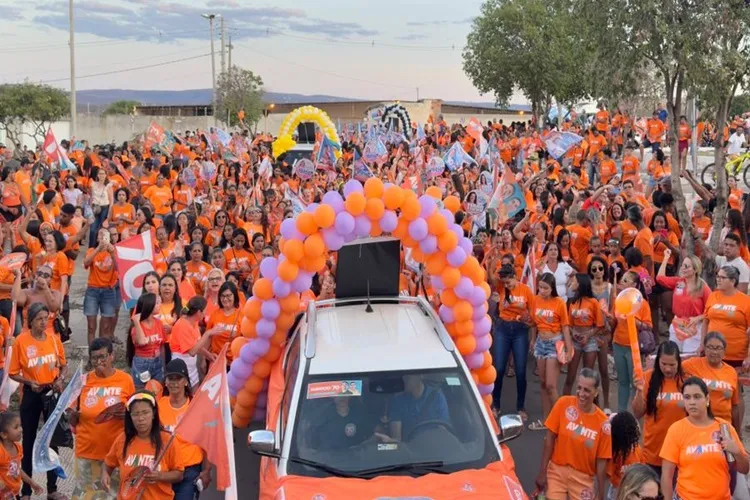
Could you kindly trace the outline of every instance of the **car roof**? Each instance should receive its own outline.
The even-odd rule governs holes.
[[[358,303],[318,308],[315,315],[314,336],[315,354],[309,364],[309,373],[314,375],[325,374],[457,367],[457,363],[452,353],[445,345],[447,334],[442,340],[437,330],[444,328],[434,314],[428,315],[418,301],[393,303],[372,303],[373,312],[366,312],[366,304]]]

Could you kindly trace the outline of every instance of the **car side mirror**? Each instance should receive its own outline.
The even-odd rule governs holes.
[[[518,437],[523,433],[524,425],[520,415],[516,414],[510,414],[508,415],[503,415],[498,418],[498,424],[500,431],[498,438],[498,443],[505,443]]]
[[[257,430],[249,433],[248,438],[248,445],[251,451],[259,455],[275,458],[279,458],[280,454],[276,448],[275,435],[273,431],[265,430]]]

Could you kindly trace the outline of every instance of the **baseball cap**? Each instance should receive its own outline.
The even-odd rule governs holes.
[[[185,362],[181,359],[173,359],[167,364],[165,372],[166,376],[175,375],[179,375],[189,379],[189,375],[187,366]]]

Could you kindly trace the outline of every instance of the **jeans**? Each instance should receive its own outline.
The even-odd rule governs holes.
[[[525,410],[525,398],[527,387],[526,368],[529,346],[528,326],[520,322],[512,321],[505,321],[501,319],[497,323],[494,330],[493,349],[493,360],[497,375],[492,395],[494,408],[501,409],[501,398],[503,379],[511,351],[514,357],[517,390],[516,411]]]
[[[22,463],[22,469],[30,478],[32,475],[32,469],[33,447],[38,431],[40,419],[43,413],[43,402],[41,393],[37,393],[32,391],[30,386],[24,386],[20,409],[21,423],[23,431],[24,437],[22,441],[23,452]],[[52,470],[47,472],[47,485],[46,489],[48,495],[57,492],[57,476],[56,471]],[[31,487],[24,481],[21,496],[30,496],[32,492]],[[50,447],[57,453],[58,447]]]
[[[600,177],[598,168],[599,166],[599,162],[596,158],[592,158],[589,163],[588,168],[588,173],[590,186],[594,187],[596,185],[595,180]]]
[[[131,370],[131,375],[134,381],[135,388],[139,390],[144,388],[145,384],[140,380],[140,374],[147,371],[150,373],[151,379],[156,380],[163,384],[164,378],[164,368],[162,362],[161,356],[156,356],[152,358],[148,358],[135,356],[133,358]]]
[[[630,396],[633,377],[633,361],[630,346],[625,346],[613,344],[614,361],[618,379],[618,413],[627,411],[630,400]]]
[[[110,207],[107,205],[103,205],[105,206],[101,206],[101,210],[99,214],[94,216],[95,218],[90,228],[89,239],[89,248],[96,248],[97,244],[96,241],[98,232],[107,218]]]
[[[194,465],[186,466],[184,470],[182,481],[173,485],[174,497],[175,500],[193,500],[199,497],[200,493],[196,487],[196,482],[202,469],[202,464],[199,463]]]

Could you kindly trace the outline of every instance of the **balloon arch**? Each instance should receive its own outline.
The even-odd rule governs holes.
[[[453,217],[460,208],[459,199],[453,195],[441,200],[440,189],[431,186],[421,198],[409,190],[371,178],[363,185],[355,180],[348,181],[343,188],[344,198],[337,192],[327,192],[319,204],[313,204],[295,218],[286,220],[281,224],[280,257],[266,257],[260,264],[261,277],[253,285],[253,296],[243,306],[240,327],[241,335],[232,341],[231,348],[234,358],[227,377],[233,406],[232,420],[236,427],[246,427],[252,419],[262,419],[265,415],[267,383],[273,364],[281,356],[283,344],[300,308],[300,294],[310,288],[314,274],[324,268],[328,251],[337,251],[346,243],[357,239],[389,233],[400,239],[415,261],[423,263],[440,298],[439,315],[468,367],[483,399],[489,404],[496,375],[489,350],[491,346],[491,320],[488,314],[488,301],[491,291],[485,279],[485,271],[472,253],[472,244]]]
[[[320,128],[321,132],[333,142],[341,143],[334,124],[326,112],[318,108],[309,105],[297,108],[286,115],[281,125],[278,133],[278,137],[272,144],[272,153],[275,158],[295,147],[297,142],[291,138],[298,125],[303,122],[314,122]],[[336,158],[340,155],[340,151],[335,151]]]

